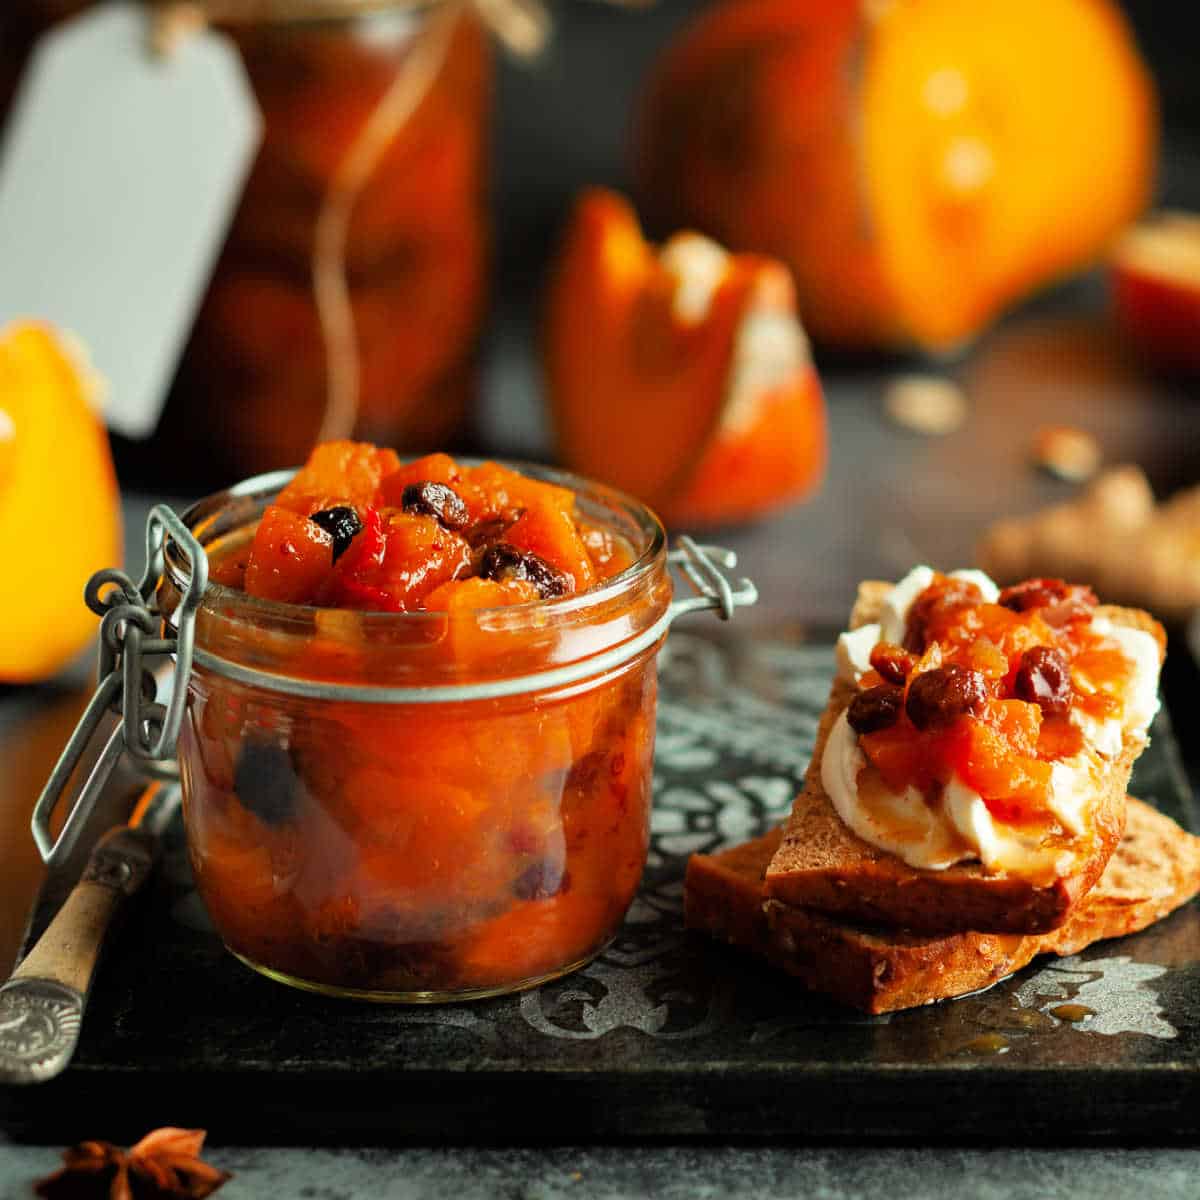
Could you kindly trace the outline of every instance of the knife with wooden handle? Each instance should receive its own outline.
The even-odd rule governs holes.
[[[141,794],[126,825],[113,828],[98,841],[76,886],[0,992],[0,1084],[26,1084],[42,1082],[58,1075],[70,1062],[77,1044],[86,1000],[107,935],[115,917],[144,884],[156,858],[159,836],[178,803],[178,789],[154,782]]]

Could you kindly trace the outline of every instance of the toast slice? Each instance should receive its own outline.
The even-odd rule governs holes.
[[[693,856],[688,865],[685,889],[686,925],[758,955],[799,979],[805,987],[872,1014],[927,1004],[985,988],[1020,969],[1039,954],[1073,955],[1094,942],[1147,928],[1200,892],[1200,840],[1148,805],[1130,797],[1126,833],[1098,883],[1062,928],[1044,935],[963,933],[941,936],[922,936],[855,924],[765,898],[764,874],[782,839],[782,829],[714,856]]]
[[[1125,820],[1125,793],[1132,765],[1145,743],[1143,738],[1125,735],[1119,752],[1105,768],[1102,789],[1092,804],[1087,830],[1071,842],[1072,858],[1068,872],[1035,879],[1003,871],[987,871],[979,862],[966,862],[940,870],[917,868],[860,838],[841,820],[822,782],[822,758],[833,727],[856,693],[855,684],[839,672],[818,729],[813,758],[778,849],[765,876],[767,896],[793,907],[818,910],[848,919],[938,935],[968,930],[1001,933],[1043,933],[1060,926],[1101,875],[1121,837]],[[853,630],[878,620],[892,585],[873,581],[862,584],[849,626]],[[1101,605],[1095,615],[1150,633],[1158,644],[1160,663],[1165,650],[1165,634],[1148,613]]]

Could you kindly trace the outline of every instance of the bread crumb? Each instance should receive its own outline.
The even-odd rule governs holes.
[[[1048,426],[1038,430],[1033,441],[1033,459],[1037,465],[1059,478],[1071,482],[1083,482],[1093,477],[1101,466],[1103,457],[1101,447],[1095,438],[1085,431],[1069,426]]]
[[[951,380],[931,375],[912,375],[898,378],[889,385],[884,396],[885,411],[890,419],[899,426],[929,436],[943,436],[956,430],[964,424],[967,414],[967,400],[962,388]]]

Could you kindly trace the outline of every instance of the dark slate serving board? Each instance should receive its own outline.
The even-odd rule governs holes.
[[[653,842],[644,886],[618,940],[587,969],[526,995],[438,1009],[380,1007],[303,995],[261,979],[222,951],[190,886],[179,830],[171,837],[164,868],[109,954],[92,998],[77,1059],[64,1078],[33,1089],[0,1089],[0,1121],[21,1135],[135,1137],[155,1123],[206,1127],[222,1140],[293,1143],[641,1138],[952,1138],[1020,1140],[1196,1140],[1200,1132],[1200,904],[1194,903],[1144,934],[1095,946],[1076,959],[1044,959],[985,993],[907,1013],[869,1018],[804,993],[789,979],[682,929],[681,882],[686,857],[756,836],[785,815],[806,765],[833,662],[830,648],[672,636],[663,661]],[[1196,814],[1164,713],[1135,774],[1133,790],[1195,830]],[[1075,1025],[1052,1012],[1068,999],[1095,1011]],[[1002,1034],[1004,1053],[980,1055],[980,1037]]]

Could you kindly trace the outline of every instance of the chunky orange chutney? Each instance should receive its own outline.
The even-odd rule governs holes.
[[[466,468],[445,454],[432,454],[403,466],[394,451],[345,441],[322,444],[264,513],[246,555],[227,555],[213,563],[212,580],[268,600],[379,612],[437,611],[505,606],[581,592],[628,567],[633,559],[629,544],[578,516],[571,490],[529,478],[493,462]]]
[[[232,679],[197,663],[180,747],[190,850],[199,889],[223,940],[244,961],[287,982],[326,991],[398,1000],[464,999],[528,985],[580,965],[611,939],[636,891],[647,851],[658,642],[567,686],[541,685],[505,694],[422,702],[369,702],[345,693],[347,687],[451,688],[515,680],[606,652],[661,618],[669,598],[660,535],[639,546],[637,529],[581,513],[575,490],[492,463],[466,467],[441,454],[402,465],[392,452],[351,442],[319,446],[306,465],[263,510],[256,527],[219,540],[208,550],[217,598],[199,614],[197,646],[221,658],[334,687],[318,697],[287,695]]]
[[[1031,580],[1000,592],[996,603],[987,603],[978,585],[968,580],[935,573],[932,583],[917,595],[908,612],[903,645],[877,643],[847,714],[867,759],[893,793],[913,786],[932,801],[953,777],[980,795],[994,819],[1013,826],[1054,826],[1056,818],[1050,805],[1054,764],[1073,760],[1090,746],[1084,732],[1110,721],[1124,722],[1137,668],[1104,622],[1095,622],[1097,600],[1091,589],[1051,579]]]

